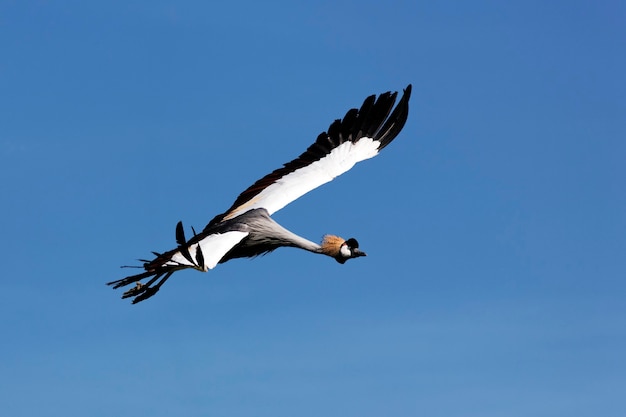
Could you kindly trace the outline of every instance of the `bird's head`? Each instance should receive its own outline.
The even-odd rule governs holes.
[[[342,264],[346,262],[349,259],[367,255],[359,249],[359,245],[357,240],[353,238],[346,240],[340,237],[332,235],[325,235],[321,245],[321,252],[332,257],[338,262]]]

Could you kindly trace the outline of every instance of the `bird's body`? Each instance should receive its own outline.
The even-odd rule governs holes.
[[[326,235],[320,245],[297,235],[281,226],[272,219],[271,215],[292,201],[349,170],[358,162],[373,157],[396,137],[406,122],[411,88],[409,84],[397,106],[393,108],[397,94],[388,92],[378,96],[371,96],[366,99],[360,109],[351,109],[342,120],[337,120],[300,156],[257,181],[240,195],[230,209],[212,219],[202,232],[187,241],[180,221],[176,228],[177,248],[161,254],[155,253],[155,259],[144,261],[144,272],[108,283],[115,288],[137,283],[135,287],[125,292],[123,298],[134,297],[133,304],[153,296],[168,278],[176,271],[189,268],[205,271],[234,258],[251,257],[270,252],[279,247],[294,247],[329,256],[342,263],[349,259],[366,255],[358,249],[358,242],[352,238],[347,240],[331,235]],[[146,284],[139,283],[140,279],[150,278]]]

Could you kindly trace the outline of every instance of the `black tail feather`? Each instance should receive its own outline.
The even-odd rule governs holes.
[[[131,303],[135,304],[153,296],[171,275],[176,271],[185,268],[179,267],[170,266],[166,267],[162,267],[157,270],[147,271],[140,274],[132,275],[116,281],[108,282],[107,285],[111,285],[115,289],[135,283],[137,285],[123,293],[122,297],[123,299],[135,297]],[[139,281],[148,277],[152,277],[149,281],[143,284]],[[153,284],[158,281],[160,282],[153,286]]]
[[[139,294],[132,301],[132,305],[145,300],[151,297],[158,292],[160,288],[175,271],[173,270],[168,272],[161,278],[161,275],[156,276],[145,285],[141,286],[138,286],[139,291],[136,294]],[[151,286],[159,277],[161,279],[155,286]],[[135,292],[131,295],[121,297],[126,298],[135,295]]]
[[[122,296],[122,298],[134,297],[133,304],[137,303],[153,296],[171,275],[175,272],[179,270],[196,267],[202,270],[205,266],[203,254],[199,245],[195,250],[195,260],[189,250],[189,243],[186,239],[183,227],[182,222],[178,222],[176,229],[176,239],[178,246],[176,249],[162,253],[152,252],[156,257],[152,260],[139,259],[144,265],[136,267],[146,269],[141,273],[128,276],[119,280],[106,283],[116,289],[136,283],[136,286],[125,292]],[[176,252],[180,252],[193,266],[173,263],[169,263]],[[151,278],[146,284],[142,284],[140,281],[147,278]],[[160,279],[157,285],[152,285]]]
[[[155,276],[145,284],[138,282],[137,281],[136,286],[125,292],[122,296],[123,299],[135,297],[132,301],[133,305],[134,304],[149,298],[153,296],[170,276],[176,271],[174,270],[168,270],[170,271],[153,274]],[[160,281],[154,286],[151,285],[160,279]],[[128,277],[131,278],[137,278],[135,277]]]
[[[153,283],[163,276],[163,273],[157,274],[145,284],[137,282],[135,287],[128,290],[122,295],[123,299],[131,297],[136,296],[145,292],[150,288]]]
[[[113,289],[117,289],[124,286],[140,281],[142,279],[155,275],[155,271],[147,271],[142,273],[134,275],[129,276],[119,280],[109,282],[105,285],[109,285],[113,286]]]

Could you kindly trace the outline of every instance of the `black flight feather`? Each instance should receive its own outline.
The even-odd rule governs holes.
[[[204,258],[200,245],[197,245],[196,250],[196,257],[197,265],[200,269],[204,269],[205,267],[205,263]]]
[[[190,263],[194,263],[192,259],[191,255],[188,249],[187,243],[184,232],[184,229],[181,221],[178,221],[176,228],[176,239],[178,246],[179,244],[179,249],[181,253]]]

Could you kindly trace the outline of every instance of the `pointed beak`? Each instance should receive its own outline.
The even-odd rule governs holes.
[[[353,256],[354,257],[368,256],[367,255],[366,253],[362,251],[357,248],[356,248],[352,250]]]

